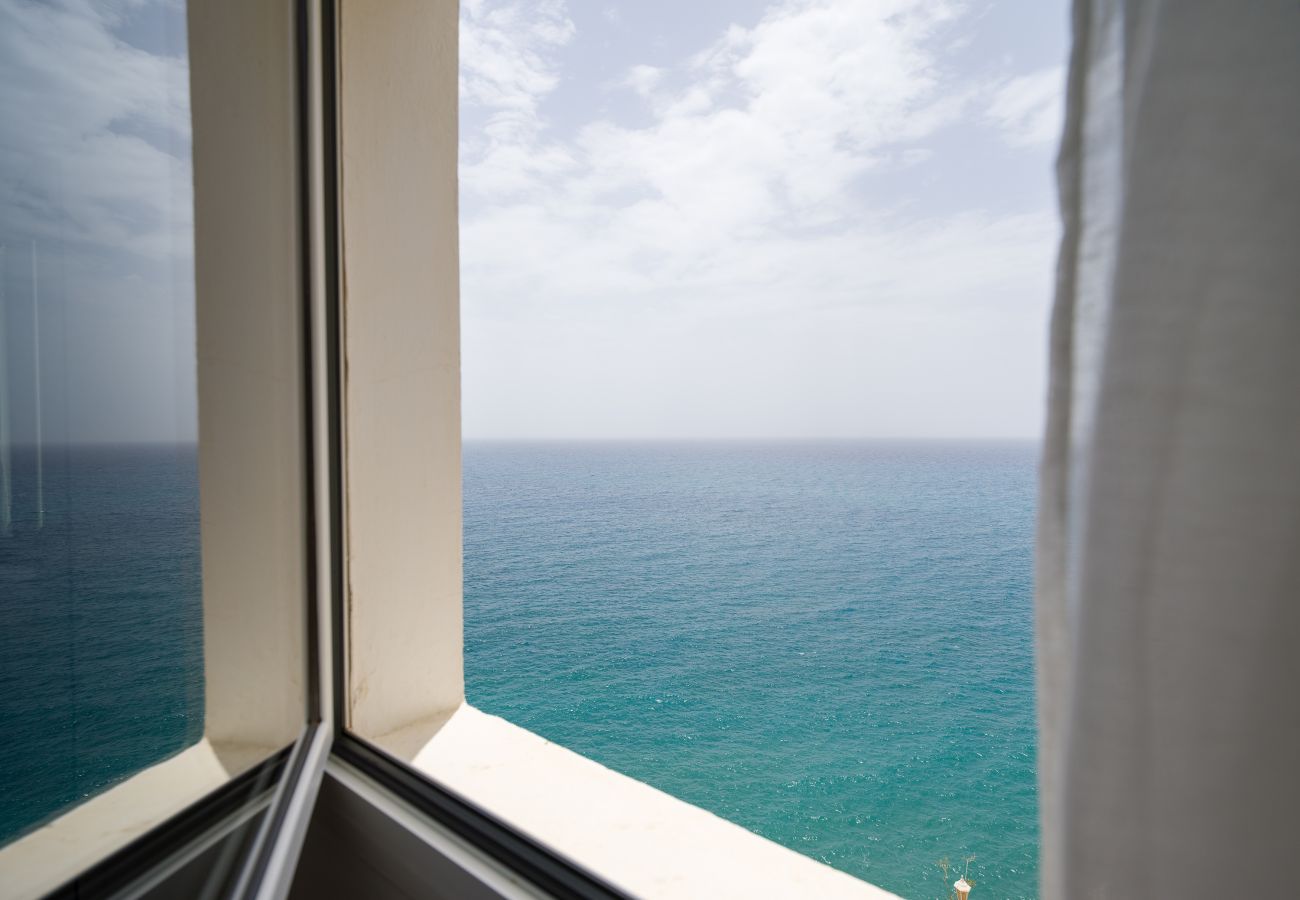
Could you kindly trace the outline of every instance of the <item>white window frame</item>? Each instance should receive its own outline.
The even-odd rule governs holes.
[[[201,743],[135,776],[0,851],[6,893],[35,897],[118,849],[260,759],[297,741],[260,842],[235,891],[241,897],[285,897],[294,878],[307,831],[318,796],[352,798],[355,810],[382,817],[490,894],[572,896],[798,896],[876,898],[893,896],[465,704],[463,658],[457,161],[458,3],[446,0],[190,0],[189,21],[194,147],[206,714]]]
[[[465,704],[463,654],[457,160],[458,4],[449,0],[342,0],[339,37],[341,182],[340,211],[343,304],[348,728],[623,890],[642,896],[797,896],[878,898],[892,895]]]

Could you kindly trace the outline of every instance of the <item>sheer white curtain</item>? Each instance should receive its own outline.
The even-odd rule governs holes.
[[[1064,235],[1052,332],[1050,412],[1042,475],[1038,573],[1038,625],[1044,897],[1300,897],[1300,0],[1077,0],[1066,131],[1059,166]]]

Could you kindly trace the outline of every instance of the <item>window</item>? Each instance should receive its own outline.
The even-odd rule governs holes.
[[[1042,350],[1058,234],[1052,173],[1064,88],[1066,3],[788,2],[630,4],[488,0],[462,6],[461,176],[466,688],[467,702],[822,862],[906,896],[925,896],[953,883],[935,863],[975,854],[969,873],[985,896],[1033,896],[1038,864],[1033,643],[1033,539],[1045,360]]]
[[[6,3],[0,6],[5,131],[0,139],[0,246],[0,595],[2,599],[0,731],[0,868],[5,895],[34,896],[63,884],[70,890],[107,890],[139,875],[187,841],[206,849],[211,887],[237,880],[293,747],[307,723],[308,494],[304,421],[296,161],[292,153],[296,116],[291,10],[243,24],[209,5],[149,2],[131,5]],[[239,83],[215,34],[244,25],[246,47],[274,48],[282,69],[242,74],[264,97],[260,108],[222,102]]]
[[[540,889],[554,896],[763,893],[870,898],[884,892],[468,705],[464,695],[456,96],[458,83],[456,6],[403,0],[381,4],[194,0],[187,14],[193,172],[194,396],[190,417],[198,493],[189,493],[189,529],[167,530],[168,538],[197,540],[202,640],[202,715],[173,747],[157,741],[103,793],[66,808],[0,850],[0,868],[24,874],[17,892],[33,896],[64,883],[73,891],[149,880],[182,896],[195,878],[236,896],[313,896],[345,884],[360,895],[380,876],[408,890],[511,896]],[[144,6],[114,19],[69,7],[133,62],[148,54],[180,56],[178,11]],[[183,142],[190,131],[126,119],[108,129],[150,143]],[[7,372],[45,345],[10,331]],[[129,29],[146,13],[170,22],[149,43]],[[180,467],[158,490],[180,503]],[[184,379],[164,379],[186,408]],[[47,15],[38,7],[14,7],[13,17]],[[100,389],[131,367],[114,363]],[[717,866],[717,859],[746,860],[743,868]]]
[[[0,848],[0,895],[22,897],[321,897],[893,896],[464,703],[457,187],[457,4],[422,0],[190,0],[182,24],[176,5],[0,2],[0,92],[7,131],[0,137],[0,239],[4,244],[0,398],[0,650],[4,689],[48,697],[38,742],[16,712],[27,697],[0,697],[8,840]],[[1293,681],[1294,422],[1293,308],[1286,177],[1297,135],[1285,116],[1297,22],[1290,10],[1244,18],[1216,3],[1162,4],[1152,11],[1080,1],[1061,183],[1066,216],[1043,524],[1044,755],[1048,890],[1065,897],[1118,885],[1137,896],[1169,876],[1194,895],[1279,896],[1284,870],[1267,863],[1295,843],[1286,689]],[[186,46],[193,188],[193,368],[184,322],[190,307],[183,90],[171,91]],[[158,616],[124,622],[108,600],[149,568]],[[190,615],[201,608],[201,731],[192,712],[193,628],[160,628]],[[59,659],[112,673],[122,698],[67,675]],[[1006,121],[1021,124],[1037,89],[1004,96]],[[123,717],[122,702],[142,698],[142,675],[157,676],[138,719]],[[506,57],[499,71],[528,80],[529,55]],[[152,309],[176,310],[177,331],[145,316]],[[996,454],[978,460],[991,480],[1007,475]],[[163,632],[144,654],[132,628]],[[638,72],[628,88],[652,87],[654,73]],[[563,161],[515,156],[503,166]]]
[[[81,380],[103,394],[132,372],[163,371],[164,377],[139,377],[155,393],[122,391],[133,403],[172,414],[173,443],[188,437],[193,450],[161,452],[169,479],[135,473],[187,515],[187,527],[160,530],[169,541],[189,541],[189,555],[118,532],[130,551],[119,577],[153,552],[156,572],[191,579],[190,628],[167,631],[191,649],[171,667],[187,669],[202,698],[171,743],[153,739],[137,704],[129,733],[149,751],[122,765],[100,795],[66,806],[29,779],[27,789],[52,803],[44,819],[1,851],[0,864],[31,873],[22,890],[31,894],[74,876],[88,886],[104,871],[136,873],[159,857],[158,838],[191,834],[176,823],[226,821],[227,866],[218,876],[236,893],[281,892],[345,877],[349,857],[381,863],[392,844],[366,835],[417,835],[462,877],[485,883],[518,877],[560,895],[771,890],[774,884],[823,896],[871,896],[878,890],[464,703],[456,94],[458,12],[452,4],[263,4],[193,2],[183,22],[177,8],[147,5],[120,13],[14,7],[8,14],[21,25],[67,19],[121,57],[108,70],[170,72],[168,103],[107,117],[109,143],[149,149],[166,167],[153,247],[168,282],[159,297],[181,312],[179,331],[161,333],[171,369],[151,369],[142,327],[118,329],[127,352],[103,364],[104,377]],[[45,380],[15,381],[39,349],[47,351],[41,372],[73,372],[107,353],[54,357],[18,312],[10,318],[6,372],[26,393]],[[31,470],[13,438],[16,510],[29,502]],[[110,486],[161,520],[168,508],[121,478]],[[101,401],[83,406],[94,421],[129,422]],[[6,312],[25,289],[10,255]],[[189,256],[188,163],[193,152],[193,255]],[[12,412],[24,436],[35,426],[25,399]],[[711,865],[719,855],[750,860],[742,874]],[[141,811],[110,836],[101,823],[121,824],[127,807]],[[227,783],[239,784],[247,802],[231,805]],[[59,714],[84,722],[74,703],[59,703]],[[139,203],[140,186],[122,184],[120,196]],[[14,678],[26,677],[30,662],[15,654]],[[128,666],[131,655],[112,650],[105,661]],[[121,227],[106,250],[125,253]],[[44,660],[51,643],[31,642]]]
[[[204,700],[188,94],[183,10],[154,6],[116,15],[91,9],[7,5],[4,9],[6,119],[25,126],[5,129],[3,180],[8,186],[1,241],[4,349],[0,352],[0,528],[3,540],[6,614],[0,651],[4,676],[4,809],[0,839],[8,843],[79,802],[196,743],[203,736]]]
[[[342,340],[345,349],[343,446],[346,535],[347,708],[344,715],[352,734],[508,825],[529,834],[605,881],[638,894],[662,894],[675,883],[681,891],[703,895],[735,889],[738,872],[713,867],[700,847],[750,861],[739,884],[768,891],[771,884],[795,884],[820,895],[870,895],[872,887],[761,839],[747,831],[464,704],[461,583],[459,315],[456,273],[456,143],[452,119],[457,78],[454,55],[428,52],[443,47],[456,27],[455,9],[438,5],[411,19],[343,4],[340,19],[340,189]],[[410,108],[430,111],[412,119]]]

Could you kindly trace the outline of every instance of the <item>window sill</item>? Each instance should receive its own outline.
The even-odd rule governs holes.
[[[3,892],[6,897],[29,898],[43,895],[128,843],[275,752],[275,748],[248,747],[217,751],[206,737],[179,753],[145,769],[75,807],[64,814],[0,849],[0,869],[4,874]]]
[[[515,826],[633,895],[647,897],[709,896],[716,897],[796,896],[882,900],[896,896],[779,845],[719,817],[554,744],[504,720],[463,704],[447,717],[415,725],[378,740],[379,745]]]

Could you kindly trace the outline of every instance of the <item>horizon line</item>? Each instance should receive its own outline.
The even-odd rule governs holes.
[[[462,436],[461,443],[757,443],[863,443],[867,442],[898,443],[1041,443],[1043,436],[1003,435],[959,436],[786,436],[779,435],[719,436],[684,435],[658,436]],[[198,439],[154,439],[135,440],[89,439],[43,441],[44,448],[50,450],[61,447],[198,447]],[[38,443],[28,440],[10,441],[12,449],[36,449]]]
[[[951,443],[957,442],[988,443],[1040,443],[1043,436],[1017,436],[997,435],[975,436],[783,436],[779,435],[757,436],[675,436],[505,436],[462,436],[462,443],[730,443],[807,443],[918,442]]]

